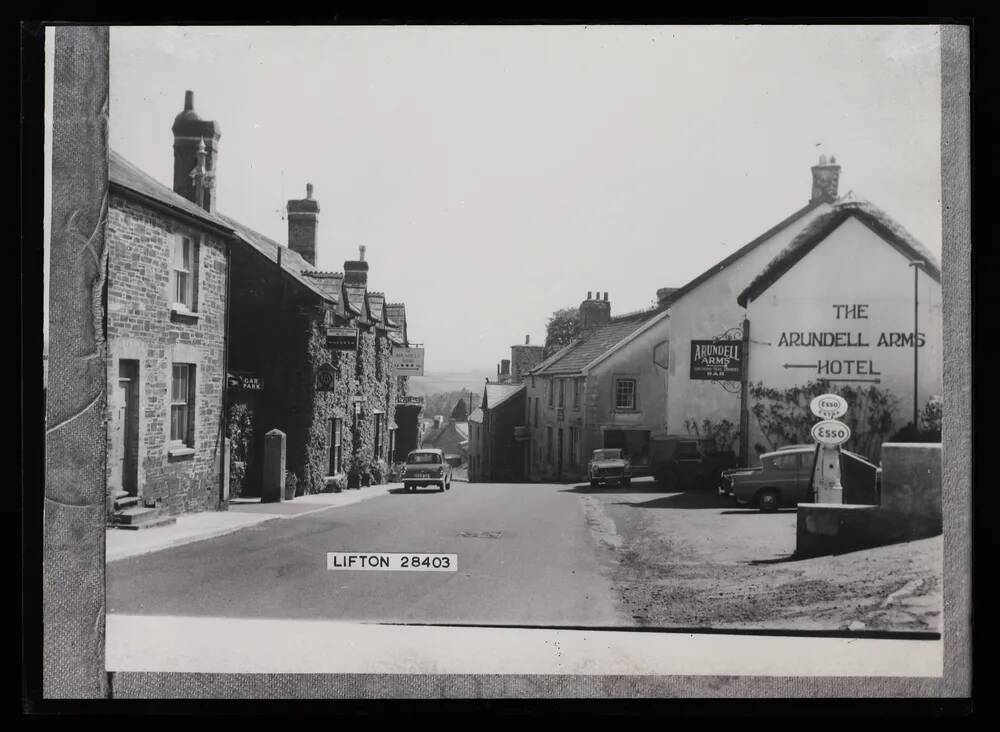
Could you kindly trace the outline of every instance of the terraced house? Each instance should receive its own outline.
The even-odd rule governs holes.
[[[322,491],[332,484],[383,482],[394,447],[396,405],[406,391],[406,377],[396,377],[392,363],[393,348],[407,345],[405,306],[368,289],[368,267],[362,246],[357,259],[345,261],[342,274],[316,270],[319,206],[308,185],[305,199],[288,201],[288,245],[283,245],[216,211],[220,126],[197,117],[192,92],[187,92],[184,109],[174,119],[174,181],[170,189],[113,151],[110,162],[104,333],[108,347],[108,510],[115,523],[138,525],[179,513],[224,507],[232,492],[250,495],[259,490],[263,433],[276,428],[287,434],[287,477],[298,493]],[[227,457],[226,439],[231,437],[232,455]]]

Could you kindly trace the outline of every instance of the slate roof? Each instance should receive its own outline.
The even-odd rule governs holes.
[[[738,296],[737,301],[743,307],[758,297],[777,280],[849,218],[854,217],[895,248],[903,256],[910,260],[920,259],[926,262],[925,271],[940,284],[941,278],[940,266],[933,254],[901,225],[871,203],[849,194],[836,203],[832,211],[814,220],[787,245]]]
[[[485,389],[485,398],[484,403],[486,409],[494,409],[499,406],[519,392],[526,388],[525,383],[515,385],[511,384],[486,384]]]
[[[370,318],[375,322],[379,323],[383,322],[383,314],[385,302],[385,297],[383,293],[375,292],[368,292],[366,296]]]
[[[385,314],[386,324],[391,327],[400,327],[404,326],[406,318],[405,313],[405,305],[400,303],[387,303],[385,306]]]
[[[366,289],[364,285],[352,284],[345,284],[343,288],[346,296],[346,305],[355,315],[366,316],[365,299]]]
[[[327,272],[312,270],[314,271],[304,271],[302,274],[312,280],[327,297],[336,302],[340,301],[342,294],[342,286],[344,277],[343,273]]]
[[[474,423],[482,423],[484,418],[484,413],[482,409],[477,407],[468,418],[468,421]]]
[[[112,149],[109,156],[109,179],[111,184],[128,190],[154,202],[167,206],[213,227],[224,229],[228,234],[232,229],[227,221],[195,204],[161,183],[143,171]]]
[[[664,312],[663,306],[612,318],[608,323],[594,328],[584,333],[573,342],[544,361],[528,373],[535,374],[567,374],[578,373],[591,362],[616,346],[651,319]]]

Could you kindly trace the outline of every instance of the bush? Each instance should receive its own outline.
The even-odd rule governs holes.
[[[389,470],[388,481],[392,483],[399,482],[401,481],[405,468],[405,462],[397,462],[392,465]]]
[[[230,499],[240,497],[242,492],[246,471],[246,463],[242,461],[237,461],[233,460],[230,464],[229,493]]]
[[[327,476],[325,479],[324,492],[340,492],[348,487],[348,482],[346,474],[340,473],[334,476]]]
[[[287,500],[294,499],[298,485],[298,478],[295,473],[286,470],[285,479],[285,493],[284,498]]]
[[[381,484],[389,481],[390,468],[387,462],[382,459],[378,459],[372,468],[372,476],[375,484]]]

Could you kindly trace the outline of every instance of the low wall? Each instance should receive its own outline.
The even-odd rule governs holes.
[[[882,487],[879,505],[837,504],[798,504],[796,557],[805,557],[841,553],[936,535],[942,531],[941,476],[941,444],[887,443],[882,445]]]

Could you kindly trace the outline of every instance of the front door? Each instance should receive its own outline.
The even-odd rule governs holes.
[[[138,361],[119,361],[119,377],[113,398],[112,411],[112,457],[110,481],[113,495],[123,491],[131,495],[137,495],[138,431]]]
[[[557,480],[561,482],[563,475],[563,455],[564,451],[563,446],[563,428],[558,428],[557,445]]]

